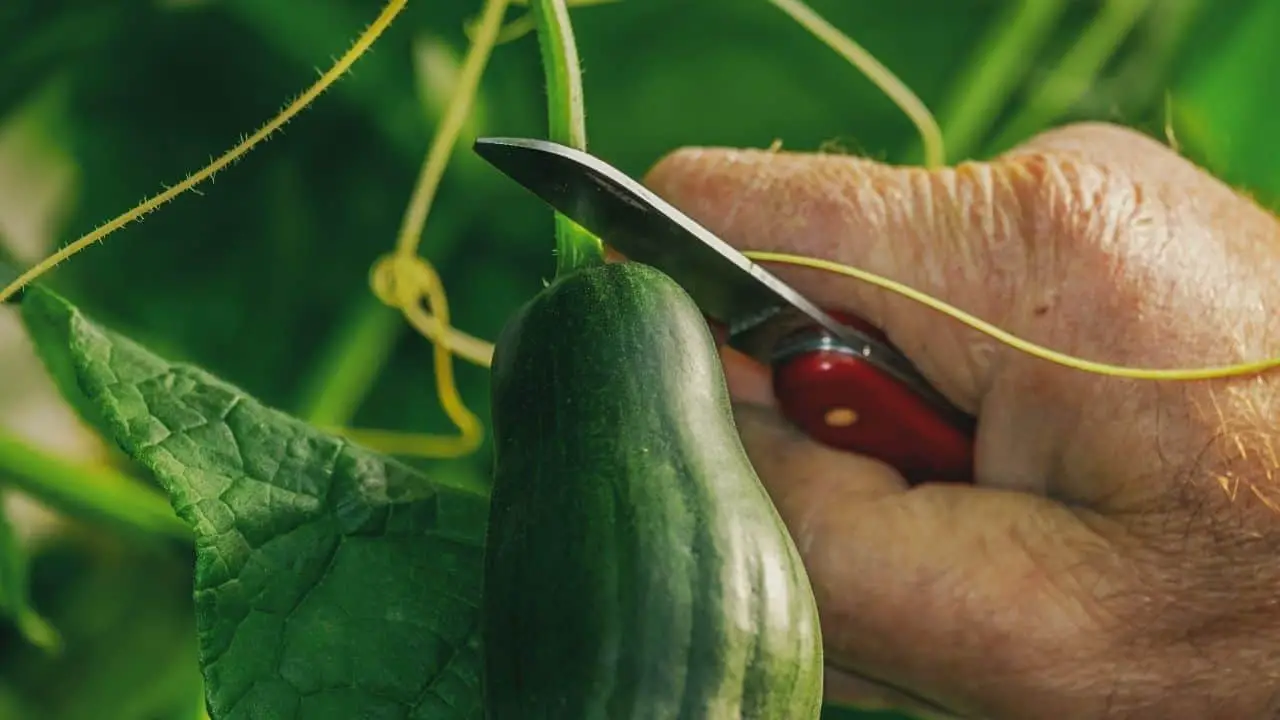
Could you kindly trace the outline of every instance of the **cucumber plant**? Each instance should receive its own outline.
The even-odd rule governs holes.
[[[425,478],[407,467],[262,405],[198,368],[169,362],[97,324],[53,292],[29,282],[50,267],[208,178],[262,141],[340,77],[405,4],[392,0],[355,47],[284,113],[207,168],[65,248],[14,281],[5,294],[23,286],[22,315],[60,388],[94,425],[155,475],[196,537],[196,607],[209,713],[216,718],[246,716],[350,717],[389,714],[430,717],[559,715],[575,703],[584,716],[683,717],[816,717],[821,704],[821,648],[816,609],[798,555],[738,442],[712,339],[691,301],[671,280],[649,269],[603,265],[601,242],[565,220],[557,221],[557,277],[506,329],[494,375],[497,455],[492,513],[484,493]],[[414,252],[440,175],[461,127],[489,51],[499,38],[508,0],[489,0],[475,27],[459,89],[426,158],[395,251],[373,268],[373,291],[435,342],[441,396],[462,433],[454,442],[429,442],[424,453],[438,456],[475,451],[477,422],[457,399],[448,375],[450,349],[471,343],[473,360],[488,361],[483,344],[452,329],[438,276]],[[509,677],[528,678],[542,658],[521,648],[546,647],[563,631],[539,616],[540,605],[510,604],[507,594],[526,595],[518,571],[538,561],[546,588],[572,587],[594,577],[605,584],[582,588],[576,607],[612,614],[614,635],[596,636],[594,623],[576,627],[579,670],[632,643],[616,634],[641,613],[648,618],[649,637],[591,684],[506,682]],[[552,136],[582,146],[586,138],[576,56],[564,0],[535,0],[531,10],[549,80]],[[568,442],[597,463],[578,467],[545,456],[546,439],[520,431],[510,418],[516,398],[539,396],[547,409],[580,405]],[[593,434],[614,416],[639,410],[637,389],[664,377],[667,407],[651,404],[645,433],[603,437]],[[582,368],[608,369],[603,381],[632,378],[615,396],[565,374],[544,375],[567,354]],[[550,561],[561,545],[595,546],[602,532],[625,540],[586,565]],[[646,355],[626,356],[635,342],[669,336],[674,329],[699,363],[663,369],[676,347],[649,343]],[[578,494],[599,498],[606,487],[633,499],[572,516]],[[561,516],[574,519],[528,543],[518,538],[531,519]],[[338,616],[378,625],[375,635],[325,632]],[[700,560],[672,569],[669,551],[684,541],[696,541]],[[565,299],[581,316],[570,336],[544,333],[566,310]],[[688,391],[710,402],[673,425],[668,421]],[[604,606],[610,581],[638,590],[618,608]],[[530,479],[535,487],[560,486],[531,504],[518,495]],[[766,577],[784,577],[785,593],[760,592]],[[601,350],[597,358],[574,354],[583,339]],[[763,536],[734,540],[737,522]],[[430,637],[396,630],[396,623],[425,627]],[[608,687],[624,688],[618,699],[595,702]],[[521,642],[502,633],[512,622],[522,627]],[[593,405],[574,402],[585,393],[601,399]],[[639,512],[643,522],[613,522]],[[541,477],[519,477],[537,467]]]

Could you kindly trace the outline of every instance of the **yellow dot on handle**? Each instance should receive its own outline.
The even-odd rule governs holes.
[[[857,412],[850,408],[839,407],[828,410],[824,416],[824,420],[827,425],[833,427],[847,427],[855,424],[858,420],[858,416]]]

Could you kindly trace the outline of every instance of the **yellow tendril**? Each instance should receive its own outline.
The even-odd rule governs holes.
[[[473,107],[485,66],[502,33],[502,22],[512,0],[487,0],[481,16],[471,32],[471,43],[449,103],[422,164],[397,237],[394,251],[378,260],[370,270],[370,288],[379,301],[401,312],[409,324],[433,344],[433,358],[438,396],[445,413],[458,430],[457,436],[438,436],[385,430],[341,429],[342,435],[387,453],[436,459],[464,457],[476,451],[482,445],[484,429],[477,416],[468,409],[455,384],[452,360],[454,354],[486,368],[492,361],[493,345],[450,327],[447,299],[443,284],[433,266],[417,252],[433,200],[454,148]]]
[[[199,171],[189,176],[178,184],[150,198],[37,263],[0,291],[0,302],[3,302],[59,264],[96,242],[153,211],[210,178],[245,155],[296,116],[339,79],[374,43],[403,9],[407,0],[389,0],[383,10],[346,53],[310,87],[271,120],[250,136]]]
[[[491,362],[492,348],[488,344],[452,329],[449,324],[449,313],[446,295],[438,273],[419,257],[396,252],[385,256],[371,269],[371,284],[374,294],[385,304],[400,309],[410,324],[433,343],[433,361],[439,399],[446,414],[459,431],[457,437],[401,434],[384,431],[356,431],[354,436],[363,435],[366,439],[377,441],[381,449],[387,450],[384,443],[391,440],[401,453],[434,458],[462,457],[476,451],[483,441],[483,427],[476,415],[467,408],[456,386],[451,355],[458,350],[475,363],[487,366]]]
[[[1127,367],[1088,360],[1056,351],[1020,338],[945,302],[904,284],[864,270],[832,261],[784,253],[757,251],[743,253],[752,260],[806,267],[851,277],[895,293],[942,313],[1017,350],[1046,361],[1080,371],[1107,376],[1146,380],[1188,381],[1222,378],[1255,374],[1280,366],[1280,357],[1263,360],[1215,367],[1158,369]]]
[[[422,166],[398,235],[394,252],[380,259],[371,272],[371,284],[374,294],[383,303],[400,310],[418,332],[432,342],[438,393],[444,410],[460,431],[458,436],[449,438],[378,430],[343,430],[349,437],[391,453],[431,458],[464,456],[478,449],[483,439],[483,426],[464,404],[454,382],[451,360],[453,353],[479,366],[490,367],[494,346],[450,327],[444,288],[431,264],[417,253],[429,211],[450,156],[472,108],[484,69],[495,45],[514,40],[535,28],[530,14],[504,26],[503,18],[511,5],[529,5],[528,0],[487,0],[479,18],[464,28],[471,44],[455,89]],[[569,0],[570,7],[607,4],[618,0]]]
[[[459,72],[457,83],[419,172],[412,195],[397,237],[396,251],[405,255],[415,255],[434,198],[454,147],[472,110],[484,70],[496,44],[510,0],[487,0],[463,65]]]

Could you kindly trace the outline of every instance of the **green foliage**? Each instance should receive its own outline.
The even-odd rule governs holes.
[[[1266,68],[1273,66],[1277,55],[1270,39],[1280,26],[1280,3],[1257,3],[1231,21],[1221,22],[1224,32],[1221,52],[1190,60],[1183,92],[1172,99],[1176,117],[1187,130],[1181,137],[1198,159],[1210,165],[1226,180],[1255,194],[1258,199],[1274,206],[1280,199],[1280,174],[1274,160],[1280,157],[1280,133],[1275,131],[1275,117],[1280,105],[1273,90],[1273,81]],[[1237,83],[1226,83],[1223,78],[1241,78]]]
[[[408,467],[319,432],[191,366],[167,362],[132,341],[98,326],[52,292],[35,288],[22,303],[45,329],[40,335],[46,357],[61,352],[76,384],[63,392],[80,394],[98,411],[115,442],[154,473],[196,535],[195,603],[201,655],[209,688],[209,708],[216,717],[354,717],[468,718],[480,716],[477,604],[487,500],[482,495],[434,485]]]
[[[75,523],[52,539],[22,540],[25,518],[0,523],[0,608],[15,622],[0,644],[0,718],[197,720],[197,650],[220,652],[210,695],[217,719],[237,691],[288,700],[254,651],[289,649],[265,639],[288,628],[253,605],[286,608],[328,547],[348,553],[296,607],[310,609],[307,664],[307,682],[363,688],[408,714],[407,692],[433,678],[469,688],[466,670],[438,671],[446,647],[474,660],[467,608],[482,511],[468,490],[487,485],[491,448],[465,461],[402,464],[351,449],[283,414],[284,410],[316,421],[440,433],[452,430],[435,398],[428,345],[369,298],[367,268],[391,247],[417,170],[440,115],[450,62],[466,50],[465,26],[480,10],[480,1],[415,2],[349,75],[270,142],[205,186],[60,267],[48,283],[118,333],[106,331],[47,294],[31,292],[25,314],[45,361],[84,419],[127,450],[91,472],[67,459],[39,478],[86,481],[79,494],[59,494],[55,483],[18,484],[34,456],[0,446],[0,487],[35,496]],[[1158,0],[1129,18],[1130,0],[1051,3],[1047,0],[905,0],[896,4],[812,0],[813,8],[872,52],[938,113],[953,159],[989,156],[1050,124],[1090,118],[1125,123],[1162,137],[1169,120],[1182,151],[1268,203],[1280,202],[1280,176],[1269,166],[1280,142],[1270,125],[1280,106],[1270,83],[1280,12],[1271,0]],[[200,166],[273,114],[348,45],[381,4],[367,0],[328,0],[304,10],[287,0],[174,1],[6,0],[0,3],[0,137],[23,119],[18,145],[65,157],[76,172],[44,239],[48,249],[73,239]],[[872,84],[763,0],[625,0],[571,11],[589,107],[591,151],[637,175],[675,146],[704,144],[840,149],[894,161],[920,158],[914,128]],[[420,251],[442,271],[456,327],[489,339],[554,270],[552,217],[540,203],[461,152],[446,174]],[[547,136],[547,97],[537,38],[530,33],[496,49],[484,79],[470,133]],[[336,603],[339,582],[412,613],[414,629],[352,635],[337,653],[334,612],[371,622],[369,606]],[[284,454],[297,472],[277,476],[251,464],[230,438],[319,455]],[[173,518],[157,510],[156,489],[170,490],[198,536],[194,579],[189,545],[175,537]],[[458,367],[463,396],[488,424],[488,384],[484,369]],[[57,656],[33,645],[25,605],[64,641]],[[28,173],[0,153],[0,192],[24,188]],[[236,435],[218,413],[237,393],[245,396],[235,411],[259,422]],[[158,417],[187,429],[154,446],[143,443]],[[325,502],[283,488],[308,479],[330,490]],[[372,476],[389,482],[382,498],[355,482]],[[456,571],[454,596],[426,589]],[[172,389],[146,384],[145,371],[174,379]],[[307,463],[328,452],[334,472],[326,475]],[[134,373],[135,385],[111,383],[105,371]],[[206,413],[204,426],[182,424],[195,410]],[[187,364],[161,362],[141,346]]]

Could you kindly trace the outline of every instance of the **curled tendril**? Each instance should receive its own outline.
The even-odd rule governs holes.
[[[487,367],[491,364],[493,351],[492,344],[448,326],[447,301],[441,281],[433,266],[422,258],[397,254],[385,255],[373,265],[370,272],[370,284],[375,297],[388,306],[403,311],[412,310],[420,320],[422,334],[433,342],[442,342],[450,348],[452,353],[476,365]]]
[[[483,428],[478,418],[466,407],[454,382],[452,358],[455,354],[487,368],[492,358],[492,345],[451,328],[444,286],[434,268],[418,254],[419,243],[443,173],[475,100],[484,71],[511,0],[486,0],[466,57],[444,113],[424,159],[392,253],[379,259],[370,269],[369,285],[377,300],[400,311],[409,324],[432,344],[438,397],[445,412],[460,433],[452,437],[380,430],[340,428],[335,431],[384,452],[437,459],[462,457],[477,451],[483,439]]]
[[[420,257],[394,252],[379,259],[370,270],[370,283],[373,293],[381,302],[400,311],[412,327],[432,342],[437,393],[444,411],[459,433],[455,436],[438,436],[377,430],[344,430],[343,433],[354,439],[376,445],[384,451],[435,458],[454,458],[469,455],[480,447],[484,434],[480,419],[466,407],[456,386],[452,358],[455,353],[475,363],[487,366],[492,359],[492,345],[450,327],[449,310],[443,283],[433,266]]]

